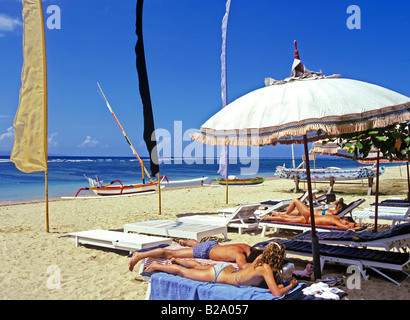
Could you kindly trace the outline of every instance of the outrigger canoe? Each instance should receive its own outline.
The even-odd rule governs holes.
[[[84,175],[89,182],[91,187],[80,188],[77,192],[75,196],[76,198],[81,191],[93,191],[96,195],[103,196],[128,195],[138,193],[150,192],[158,190],[158,181],[154,180],[149,183],[141,184],[128,184],[124,185],[120,180],[116,180],[109,183],[104,186],[97,176],[97,180],[91,179]],[[161,183],[164,179],[168,181],[165,175],[161,177]]]
[[[228,185],[253,185],[260,184],[264,182],[265,178],[261,177],[254,177],[250,178],[242,179],[235,177],[228,177]],[[227,183],[225,178],[219,178],[215,177],[215,179],[211,180],[210,183],[214,180],[219,184],[222,185],[226,185],[226,183]]]

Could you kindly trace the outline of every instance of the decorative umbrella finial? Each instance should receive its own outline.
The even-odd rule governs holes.
[[[298,53],[297,46],[297,42],[298,41],[294,40],[295,52],[295,59],[296,59],[300,60],[299,51]]]

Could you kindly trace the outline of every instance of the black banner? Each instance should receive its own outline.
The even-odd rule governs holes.
[[[140,96],[143,104],[144,126],[144,132],[143,136],[150,156],[150,165],[151,175],[154,176],[159,172],[158,157],[156,149],[156,141],[154,121],[147,73],[144,49],[143,39],[142,24],[143,0],[137,0],[136,13],[136,28],[137,42],[135,47],[136,59],[136,66],[138,75]]]

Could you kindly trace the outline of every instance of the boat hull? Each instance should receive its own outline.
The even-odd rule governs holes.
[[[377,169],[374,167],[360,167],[362,168],[348,170],[340,169],[314,169],[310,170],[311,178],[312,181],[327,181],[331,178],[336,181],[350,180],[354,180],[370,178],[375,178],[377,174]],[[277,166],[275,176],[280,178],[287,179],[293,179],[297,178],[300,180],[306,180],[306,169],[290,169]],[[379,175],[381,175],[385,172],[385,167],[380,167],[379,171]]]
[[[141,193],[153,191],[157,191],[158,189],[158,183],[151,183],[149,184],[126,185],[122,186],[110,186],[106,187],[90,188],[95,194],[102,196],[123,195],[130,194]]]
[[[263,183],[265,179],[262,177],[258,177],[254,178],[242,179],[235,178],[237,179],[228,179],[228,185],[254,185]],[[221,185],[226,185],[226,179],[223,179],[215,178],[216,182]]]

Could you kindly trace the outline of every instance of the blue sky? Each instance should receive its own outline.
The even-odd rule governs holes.
[[[408,76],[410,44],[408,34],[410,27],[410,2],[403,0],[308,1],[232,0],[228,26],[227,53],[228,103],[246,93],[264,86],[265,77],[283,79],[289,76],[294,55],[293,40],[297,40],[302,61],[308,69],[326,74],[340,74],[344,77],[373,83],[410,96]],[[114,120],[97,91],[97,81],[100,83],[117,116],[140,156],[148,155],[142,139],[143,121],[135,62],[135,12],[136,0],[43,0],[45,21],[51,16],[45,12],[49,5],[57,5],[61,10],[61,29],[46,29],[48,71],[49,135],[49,153],[63,155],[106,155],[133,156]],[[197,129],[211,116],[221,109],[220,64],[222,18],[225,12],[225,0],[146,0],[144,6],[143,27],[147,67],[156,127],[174,132],[174,121],[182,121],[182,130]],[[23,63],[22,50],[22,5],[20,0],[0,0],[0,152],[10,152],[13,141],[12,125],[17,108],[21,83],[20,76]],[[346,10],[352,4],[359,6],[361,17],[361,29],[348,30],[346,22],[350,15]],[[290,156],[290,146],[268,147],[260,148],[260,156]],[[302,147],[297,146],[296,155],[303,154]]]

